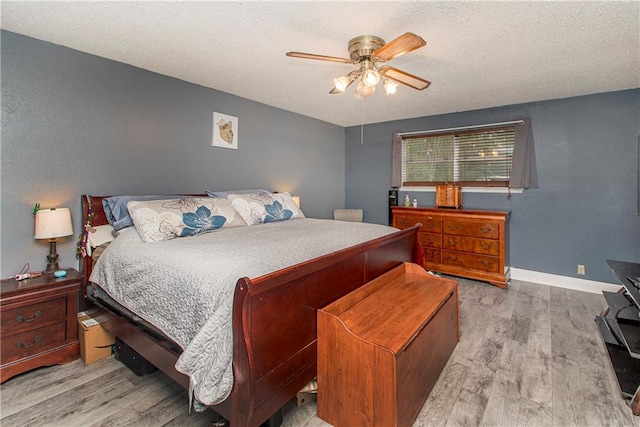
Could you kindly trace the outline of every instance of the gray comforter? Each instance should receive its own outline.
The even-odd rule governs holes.
[[[381,225],[312,219],[297,219],[288,221],[225,229],[202,235],[159,242],[143,243],[134,227],[124,229],[102,254],[95,266],[90,280],[98,285],[114,300],[158,328],[182,347],[183,351],[175,368],[190,377],[190,396],[207,405],[219,403],[229,395],[233,384],[232,359],[232,304],[236,281],[242,277],[254,278],[341,249],[397,231],[393,228]]]

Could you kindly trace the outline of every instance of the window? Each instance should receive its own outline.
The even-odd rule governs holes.
[[[479,129],[455,131],[446,131],[439,133],[414,134],[402,136],[401,159],[402,186],[428,186],[445,183],[455,183],[465,186],[486,187],[484,186],[508,187],[511,177],[516,125],[511,125]]]

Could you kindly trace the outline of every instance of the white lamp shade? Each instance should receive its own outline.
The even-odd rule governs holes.
[[[300,208],[300,197],[298,196],[292,196],[292,198],[297,207]]]
[[[50,239],[72,235],[73,231],[70,210],[67,208],[55,208],[51,209],[41,209],[36,212],[35,223],[35,233],[34,238],[39,239]]]

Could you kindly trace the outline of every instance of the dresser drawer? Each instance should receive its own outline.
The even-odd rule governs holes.
[[[494,273],[498,273],[500,268],[499,258],[460,252],[447,251],[443,250],[442,253],[442,264],[484,271]]]
[[[442,234],[420,232],[418,236],[420,242],[422,246],[427,247],[442,248]]]
[[[445,235],[442,244],[442,248],[451,250],[496,256],[499,256],[500,248],[500,242],[495,240],[469,237],[465,237],[453,235]]]
[[[478,237],[490,239],[499,239],[499,224],[495,223],[486,222],[466,221],[454,219],[443,219],[443,233],[447,234],[460,235],[474,237]]]
[[[62,297],[39,303],[33,304],[13,309],[3,310],[1,316],[1,334],[3,337],[20,331],[38,328],[44,325],[59,322],[64,322],[66,317],[66,297]]]
[[[401,229],[412,227],[416,224],[421,223],[422,225],[421,231],[427,232],[438,233],[442,232],[442,221],[440,218],[436,218],[429,216],[400,215],[399,215],[394,216],[394,226]]]
[[[59,323],[54,324],[8,336],[3,336],[1,346],[0,363],[3,365],[12,361],[21,359],[30,355],[39,353],[58,346],[64,342],[66,337],[66,324],[64,321]]]
[[[440,263],[441,261],[441,251],[438,249],[424,248],[424,262],[427,263]]]

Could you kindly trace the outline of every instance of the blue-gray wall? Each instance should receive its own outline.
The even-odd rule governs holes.
[[[587,279],[616,283],[604,259],[640,261],[640,218],[638,214],[638,136],[640,132],[640,90],[634,90],[367,125],[361,145],[360,127],[344,128],[217,91],[2,30],[1,34],[2,137],[0,151],[0,278],[16,273],[27,261],[35,271],[44,267],[48,244],[33,239],[32,206],[38,201],[42,207],[71,207],[76,235],[59,243],[61,266],[76,266],[75,242],[80,230],[79,196],[84,193],[100,194],[202,192],[208,189],[233,189],[262,187],[301,195],[303,211],[311,217],[329,218],[335,207],[364,207],[366,222],[387,223],[387,195],[391,172],[391,133],[475,124],[529,117],[533,123],[540,188],[513,195],[464,193],[464,207],[511,210],[511,265],[518,268],[575,277],[577,264],[586,264]],[[212,116],[214,111],[239,117],[239,150],[211,147]],[[434,205],[434,193],[411,193],[424,206]]]
[[[48,243],[34,240],[33,206],[38,201],[42,207],[70,207],[73,216],[75,236],[61,240],[58,246],[61,266],[77,266],[75,243],[81,229],[79,197],[83,193],[98,194],[202,193],[207,189],[228,190],[257,187],[290,192],[301,197],[302,209],[309,217],[330,218],[333,210],[344,205],[344,128],[225,93],[9,32],[1,31],[2,136],[0,153],[1,169],[1,231],[0,278],[15,274],[28,261],[33,271],[45,268]],[[211,147],[212,112],[218,112],[238,117],[239,150]]]
[[[526,190],[520,195],[463,193],[464,208],[510,210],[510,258],[512,267],[559,275],[613,283],[618,283],[604,260],[613,259],[640,262],[640,217],[638,213],[638,170],[640,123],[640,89],[617,92],[412,119],[365,125],[362,144],[360,126],[346,128],[346,207],[363,208],[365,221],[383,223],[388,221],[387,199],[391,178],[391,138],[394,131],[413,131],[498,122],[527,117],[531,118],[534,134],[539,188]],[[410,192],[411,198],[417,198],[420,206],[434,206],[434,192]],[[586,265],[586,276],[576,276],[577,264]]]

